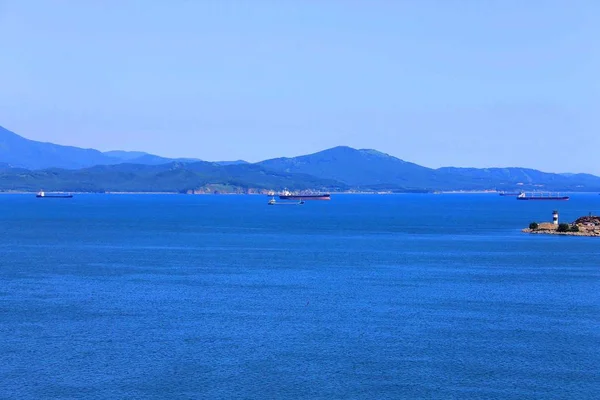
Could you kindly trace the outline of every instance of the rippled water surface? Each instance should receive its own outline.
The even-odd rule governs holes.
[[[312,398],[317,399],[449,398],[462,399],[597,399],[600,388],[600,238],[523,235],[519,230],[533,221],[549,221],[554,207],[567,222],[590,212],[600,213],[600,195],[574,195],[569,202],[520,202],[495,195],[333,195],[331,202],[308,202],[301,206],[268,206],[262,196],[79,195],[72,199],[38,199],[30,195],[1,195],[0,207],[0,398],[37,399],[197,398],[226,399]]]

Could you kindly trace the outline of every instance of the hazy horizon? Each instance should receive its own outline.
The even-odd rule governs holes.
[[[166,157],[191,157],[210,161],[243,159],[251,162],[313,153],[339,145],[377,150],[427,167],[526,167],[544,171],[600,174],[600,161],[585,150],[600,147],[600,85],[596,76],[600,66],[600,49],[595,42],[600,30],[593,17],[600,12],[600,4],[590,0],[568,2],[533,0],[529,2],[367,1],[282,2],[202,1],[193,2],[123,1],[57,2],[0,0],[0,47],[4,56],[0,68],[0,125],[29,139],[101,150],[142,151]]]

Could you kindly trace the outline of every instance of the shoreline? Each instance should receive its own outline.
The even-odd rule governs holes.
[[[596,231],[596,233],[581,232],[563,232],[543,230],[533,230],[526,228],[521,231],[524,233],[542,235],[553,235],[572,236],[595,237],[600,237],[600,231]]]
[[[566,224],[555,224],[552,222],[545,222],[538,224],[535,229],[529,228],[525,228],[521,230],[524,233],[531,234],[552,235],[573,236],[596,237],[600,237],[600,217],[592,216],[591,215],[586,217],[581,217],[572,223]],[[566,226],[570,230],[566,231],[558,231],[559,226]]]
[[[418,194],[429,195],[452,194],[485,194],[492,195],[502,193],[497,191],[476,190],[474,191],[408,191],[404,192],[386,191],[343,191],[339,192],[333,191],[315,191],[315,193],[328,193],[332,195],[395,195]],[[272,196],[267,193],[256,193],[258,192],[244,193],[227,192],[217,193],[192,193],[170,192],[142,191],[120,191],[98,192],[66,191],[49,191],[46,193],[65,193],[81,195],[95,194],[100,195],[190,195],[242,195],[246,196],[249,195]],[[0,195],[33,195],[39,193],[39,191],[29,191],[7,190],[5,191],[0,191]],[[590,192],[563,192],[570,194],[595,194],[598,192],[592,191]]]

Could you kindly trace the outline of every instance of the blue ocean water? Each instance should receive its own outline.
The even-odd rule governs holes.
[[[330,202],[308,202],[302,206],[267,206],[263,196],[105,195],[79,195],[72,199],[36,199],[30,195],[0,195],[0,398],[31,399],[166,399],[170,398],[317,399],[597,399],[600,392],[600,238],[527,235],[519,232],[532,221],[550,221],[552,209],[558,208],[562,220],[570,221],[589,212],[600,214],[600,195],[576,194],[567,202],[520,202],[495,195],[410,195],[334,195]]]

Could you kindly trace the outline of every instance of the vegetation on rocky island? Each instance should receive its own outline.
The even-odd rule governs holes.
[[[577,225],[573,225],[570,227],[570,231],[573,232],[579,232],[580,230],[579,226]]]
[[[571,228],[571,227],[569,224],[565,223],[561,223],[558,225],[557,232],[569,232]]]

